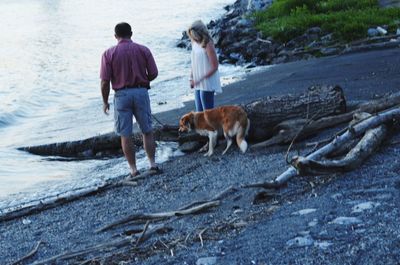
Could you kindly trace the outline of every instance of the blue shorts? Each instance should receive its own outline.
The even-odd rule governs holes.
[[[214,91],[209,91],[195,90],[195,104],[196,110],[197,112],[201,112],[205,110],[214,108]]]
[[[133,127],[133,115],[137,122],[142,133],[148,133],[152,131],[152,122],[150,101],[148,92],[147,88],[132,88],[128,89],[119,90],[115,91],[114,100],[114,111],[115,131],[118,135],[123,136],[131,136]]]

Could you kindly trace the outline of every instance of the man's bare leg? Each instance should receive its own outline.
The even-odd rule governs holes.
[[[133,176],[135,175],[137,171],[136,164],[135,151],[133,141],[131,137],[121,136],[121,144],[123,152],[128,163],[130,168],[130,172]]]
[[[143,142],[145,151],[147,155],[148,159],[150,163],[150,167],[155,167],[157,166],[155,162],[155,143],[153,135],[153,132],[148,132],[150,133],[144,133],[143,136]]]

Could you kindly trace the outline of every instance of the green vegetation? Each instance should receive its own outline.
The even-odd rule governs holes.
[[[262,32],[264,36],[271,36],[276,40],[285,42],[304,33],[308,28],[315,27],[320,27],[326,33],[333,33],[335,39],[342,41],[349,41],[362,38],[367,36],[368,28],[385,25],[389,25],[389,31],[394,31],[399,24],[400,14],[400,8],[391,8],[383,9],[379,8],[377,0],[276,0],[268,9],[255,13],[256,28]]]

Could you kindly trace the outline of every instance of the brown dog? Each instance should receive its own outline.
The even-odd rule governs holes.
[[[232,138],[236,135],[236,142],[242,152],[246,152],[248,145],[245,139],[250,126],[250,122],[245,111],[241,107],[235,106],[222,106],[207,110],[203,112],[191,112],[181,117],[179,124],[179,131],[182,132],[194,130],[201,135],[209,136],[208,151],[204,156],[210,156],[214,153],[214,148],[216,144],[218,135],[218,130],[222,129],[227,143],[226,149],[222,152],[225,154],[232,144]],[[204,152],[207,148],[207,144],[200,150]]]

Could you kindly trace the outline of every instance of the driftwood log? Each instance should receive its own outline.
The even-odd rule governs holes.
[[[249,141],[254,142],[267,139],[275,133],[274,127],[283,121],[290,119],[297,119],[320,118],[326,116],[342,113],[346,111],[346,103],[342,89],[338,86],[328,86],[316,86],[310,87],[306,93],[299,95],[289,95],[263,98],[242,106],[248,114],[251,124],[249,135]],[[111,133],[94,137],[83,140],[24,147],[18,149],[35,154],[46,156],[57,156],[82,159],[91,158],[100,158],[113,155],[121,154],[120,138],[115,133]],[[158,141],[169,141],[182,143],[193,141],[204,141],[205,138],[196,134],[188,134],[178,135],[178,125],[165,125],[154,128],[155,139]],[[142,135],[138,132],[132,136],[136,146],[142,146]]]
[[[347,130],[342,134],[335,137],[331,142],[319,149],[304,157],[295,157],[292,161],[292,165],[280,175],[272,181],[247,185],[243,187],[279,188],[286,184],[292,177],[302,173],[309,173],[313,171],[321,170],[322,172],[323,163],[315,162],[328,156],[334,152],[340,147],[352,140],[364,136],[364,141],[362,141],[341,161],[335,161],[332,163],[326,162],[324,170],[328,171],[341,164],[341,170],[349,170],[354,168],[350,165],[352,162],[360,164],[365,158],[369,156],[371,151],[375,149],[380,143],[386,133],[386,129],[383,125],[387,123],[392,123],[396,120],[400,120],[400,108],[398,105],[397,107],[378,113],[355,124],[351,124]],[[307,162],[313,168],[307,171],[304,167]],[[378,127],[378,131],[373,129]],[[370,152],[363,152],[369,150]]]
[[[120,137],[113,133],[109,133],[107,134],[101,135],[77,141],[72,141],[24,147],[18,148],[19,150],[26,151],[33,154],[45,156],[51,156],[72,157],[84,159],[87,158],[100,158],[105,156],[109,156],[122,153]],[[156,141],[179,141],[178,126],[159,126],[154,129],[154,136]],[[138,132],[133,134],[132,138],[136,146],[143,146],[142,134]]]
[[[355,147],[344,157],[340,159],[326,160],[320,160],[320,161],[298,156],[293,158],[292,164],[297,170],[300,175],[311,175],[326,174],[349,171],[353,170],[360,166],[366,158],[367,158],[378,148],[385,138],[387,131],[387,127],[384,123],[383,125],[368,130],[363,137]]]
[[[338,86],[313,86],[308,89],[307,93],[300,95],[288,95],[276,97],[267,97],[245,105],[244,106],[250,120],[251,125],[249,133],[249,140],[254,142],[266,139],[277,133],[277,125],[284,121],[300,119],[317,119],[323,117],[342,113],[346,112],[346,102],[342,88]]]
[[[364,103],[358,106],[355,110],[337,115],[329,116],[320,118],[304,119],[294,119],[281,122],[273,130],[277,133],[268,140],[260,142],[251,146],[252,149],[263,148],[278,144],[284,144],[289,143],[296,137],[299,139],[307,137],[321,131],[321,130],[339,125],[351,121],[355,114],[364,112],[373,114],[400,104],[400,92],[398,92],[376,100],[372,100],[367,103]]]

